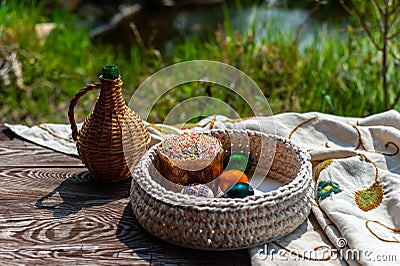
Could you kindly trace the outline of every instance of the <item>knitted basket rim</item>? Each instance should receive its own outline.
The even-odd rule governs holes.
[[[233,203],[239,205],[243,204],[247,205],[252,203],[257,204],[259,200],[265,201],[274,200],[295,192],[298,188],[308,183],[306,178],[300,174],[301,172],[310,170],[311,164],[305,163],[310,160],[310,155],[291,140],[275,135],[258,132],[256,134],[261,134],[271,140],[281,141],[288,146],[289,146],[298,153],[298,157],[302,162],[299,171],[299,173],[290,183],[285,184],[274,190],[266,192],[261,195],[248,196],[244,198],[202,198],[191,195],[187,195],[170,191],[151,178],[146,179],[148,183],[146,187],[140,180],[144,180],[139,176],[144,174],[148,177],[151,177],[147,167],[144,168],[145,172],[141,172],[140,169],[144,166],[148,166],[148,162],[144,158],[153,158],[160,143],[153,146],[149,149],[135,168],[133,176],[133,181],[137,181],[140,186],[151,194],[157,199],[175,206],[193,206],[193,203],[200,206],[204,205],[207,206],[211,205],[215,202],[229,206]],[[256,131],[248,130],[212,130],[208,132],[223,131],[231,132],[233,134],[238,131],[250,133],[251,134]],[[151,193],[162,191],[162,196],[159,197],[161,193]],[[180,201],[176,201],[176,196]]]
[[[276,189],[259,195],[255,195],[242,198],[203,198],[179,193],[169,190],[152,178],[149,169],[156,155],[158,144],[149,149],[135,167],[131,187],[131,200],[134,213],[138,220],[147,231],[169,242],[185,246],[202,249],[223,250],[246,248],[269,242],[282,237],[297,228],[306,218],[310,211],[314,193],[314,186],[311,174],[311,168],[310,155],[291,140],[278,136],[250,130],[212,130],[207,133],[234,134],[241,134],[246,133],[250,137],[259,137],[280,145],[280,149],[286,149],[294,152],[294,158],[289,158],[298,162],[298,170],[292,180]],[[239,237],[237,242],[224,244],[220,239],[224,226],[223,218],[215,218],[215,215],[223,217],[236,214],[247,223],[247,216],[255,220],[250,222],[254,228],[243,228],[242,224],[233,226],[239,236],[255,234],[252,230],[259,228],[265,231],[259,239],[252,242],[243,241],[243,237]],[[186,233],[194,227],[200,226],[202,222],[197,221],[193,222],[190,228],[181,228],[187,226],[180,221],[167,220],[176,215],[186,220],[186,212],[189,219],[206,219],[213,216],[216,220],[214,224],[203,223],[205,227],[214,228],[211,233],[207,230],[211,244],[202,239],[187,240],[179,235],[174,235],[173,230],[164,230],[164,226],[178,227]],[[215,240],[210,240],[214,233],[219,235]]]

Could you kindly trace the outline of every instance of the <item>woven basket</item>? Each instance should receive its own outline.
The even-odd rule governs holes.
[[[140,224],[149,232],[160,238],[170,242],[192,248],[221,250],[246,248],[271,241],[282,237],[296,229],[309,215],[314,194],[314,188],[311,171],[311,165],[308,154],[288,139],[253,131],[229,130],[213,130],[209,133],[220,139],[227,157],[234,150],[240,150],[241,144],[231,142],[232,138],[245,135],[248,140],[250,157],[253,161],[249,178],[257,171],[266,172],[268,177],[279,181],[284,184],[277,189],[260,195],[255,195],[237,199],[223,198],[202,198],[182,194],[157,173],[158,155],[156,151],[158,144],[147,151],[135,168],[131,188],[131,200],[133,212]]]
[[[121,88],[122,82],[120,78],[114,79],[104,79],[100,76],[100,84],[91,84],[81,89],[71,101],[68,114],[72,130],[72,136],[76,143],[79,155],[82,161],[96,179],[105,182],[116,182],[121,180],[130,178],[132,176],[124,156],[130,157],[128,161],[129,165],[135,165],[146,151],[150,142],[150,135],[138,114],[134,112],[126,105],[122,96]],[[100,89],[100,95],[92,112],[84,121],[81,130],[78,131],[74,117],[74,108],[80,98],[89,91]]]

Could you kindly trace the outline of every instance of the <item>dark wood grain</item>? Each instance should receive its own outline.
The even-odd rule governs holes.
[[[87,171],[77,163],[78,159],[56,153],[21,140],[13,136],[9,137],[2,132],[0,138],[0,264],[19,265],[35,265],[39,264],[62,265],[80,264],[87,265],[164,265],[168,264],[197,265],[246,265],[251,264],[247,250],[218,252],[194,250],[164,242],[144,231],[133,215],[129,199],[130,180],[114,184],[102,184],[93,179]]]

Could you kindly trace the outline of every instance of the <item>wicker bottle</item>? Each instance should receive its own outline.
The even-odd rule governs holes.
[[[126,179],[131,177],[130,169],[133,171],[134,166],[145,152],[150,142],[150,135],[138,114],[134,112],[126,105],[122,96],[121,86],[122,82],[118,70],[118,66],[104,66],[100,78],[100,83],[91,84],[81,89],[71,101],[68,114],[72,132],[72,136],[76,143],[79,155],[82,161],[97,180],[105,182],[115,182]],[[92,112],[84,121],[81,129],[78,131],[74,116],[74,108],[80,98],[89,91],[100,89],[100,94]]]

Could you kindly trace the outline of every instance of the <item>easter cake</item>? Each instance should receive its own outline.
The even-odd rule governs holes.
[[[205,133],[193,132],[186,132],[184,133],[170,136],[163,140],[161,144],[158,148],[159,158],[159,168],[162,175],[171,182],[182,185],[188,185],[194,183],[206,184],[214,180],[221,174],[223,167],[223,151],[221,143],[219,139]]]

